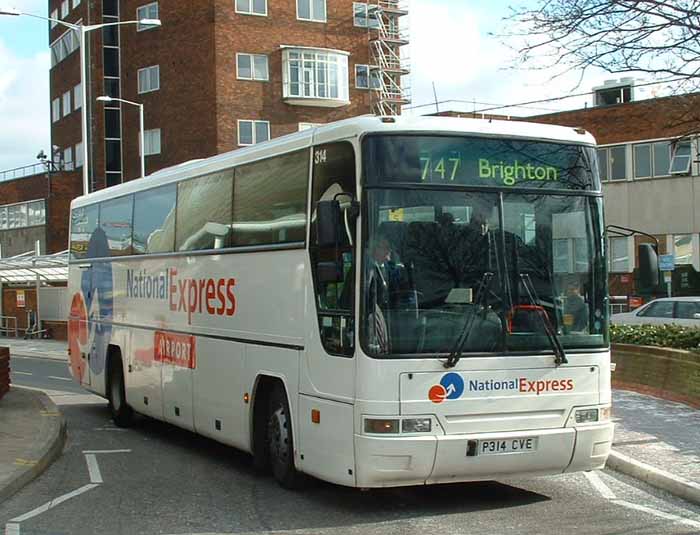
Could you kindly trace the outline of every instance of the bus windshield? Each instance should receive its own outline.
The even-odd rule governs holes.
[[[467,324],[470,330],[461,347],[463,354],[553,352],[543,323],[548,322],[566,350],[584,350],[607,347],[606,275],[602,252],[602,198],[565,191],[535,191],[509,187],[469,189],[469,174],[460,179],[466,186],[445,188],[437,186],[395,187],[401,177],[367,188],[364,206],[367,232],[364,249],[361,337],[364,350],[374,357],[400,357],[450,354]],[[589,177],[577,169],[578,183],[594,184],[594,170],[588,167]],[[365,169],[369,178],[371,164],[366,160]]]

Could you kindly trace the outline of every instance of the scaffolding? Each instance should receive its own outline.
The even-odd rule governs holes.
[[[409,90],[403,82],[405,76],[410,73],[409,62],[402,50],[409,42],[408,33],[401,23],[402,18],[408,15],[407,0],[368,0],[367,10],[368,26],[370,30],[370,82],[372,90],[372,110],[375,115],[400,115],[402,106],[410,102]]]

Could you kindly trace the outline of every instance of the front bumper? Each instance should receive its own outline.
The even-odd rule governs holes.
[[[501,433],[461,434],[433,436],[387,437],[355,435],[356,485],[365,488],[415,485],[497,479],[505,477],[547,475],[603,468],[610,451],[614,427],[612,422],[586,426]],[[538,437],[537,451],[468,457],[466,454],[469,440],[509,439],[509,438]]]

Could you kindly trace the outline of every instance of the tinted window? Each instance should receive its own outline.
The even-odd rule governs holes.
[[[104,76],[113,77],[119,77],[119,49],[115,48],[103,48],[104,56]]]
[[[105,234],[109,248],[110,256],[122,256],[132,254],[132,228],[133,206],[133,196],[131,195],[102,203],[100,207],[100,225]]]
[[[661,301],[654,303],[650,304],[648,308],[645,309],[638,314],[640,316],[646,317],[669,318],[673,318],[673,301]]]
[[[98,215],[99,213],[97,204],[92,206],[77,208],[72,211],[71,216],[71,237],[70,242],[71,257],[74,259],[88,258],[88,245],[92,236],[98,225]]]
[[[108,108],[104,110],[105,112],[105,138],[120,138],[120,110]]]
[[[117,26],[108,26],[103,28],[103,41],[104,46],[119,46],[118,33]],[[111,19],[105,22],[113,22]]]
[[[700,303],[692,302],[688,302],[679,301],[677,304],[676,313],[676,317],[680,319],[695,319],[694,314],[700,313]]]
[[[105,140],[106,160],[106,172],[117,172],[121,171],[121,142],[118,140]]]
[[[304,150],[236,168],[233,209],[233,245],[255,245],[300,242],[305,241],[306,217],[306,197],[308,177],[309,152]]]
[[[175,223],[176,186],[172,184],[135,194],[134,226],[133,235],[133,248],[135,254],[159,253],[172,252],[174,243]]]
[[[231,242],[231,197],[233,189],[233,170],[229,170],[183,182],[178,185],[177,231],[176,250],[183,251],[218,249],[230,246]]]
[[[611,171],[610,178],[612,180],[626,180],[626,147],[622,146],[610,147],[610,167]]]
[[[119,98],[120,94],[119,87],[119,79],[105,79],[104,81],[105,95],[115,98]]]

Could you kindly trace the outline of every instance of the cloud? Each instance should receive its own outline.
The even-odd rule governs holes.
[[[36,163],[35,155],[42,149],[48,153],[50,144],[49,79],[50,56],[47,50],[27,57],[20,57],[0,37],[0,171],[25,165]]]
[[[451,109],[462,111],[479,110],[497,105],[512,104],[585,92],[614,76],[598,71],[592,71],[580,80],[578,73],[571,73],[552,79],[554,71],[536,70],[531,62],[527,68],[511,69],[513,51],[489,33],[501,33],[506,9],[497,2],[456,2],[449,0],[413,0],[411,4],[410,25],[411,90],[413,106],[434,102],[432,83],[435,83],[438,101],[455,100],[440,106],[440,110]],[[591,103],[591,96],[586,96],[517,108],[502,109],[494,112],[515,115],[529,115],[564,109],[574,109]],[[408,113],[427,113],[436,110],[432,105]]]

